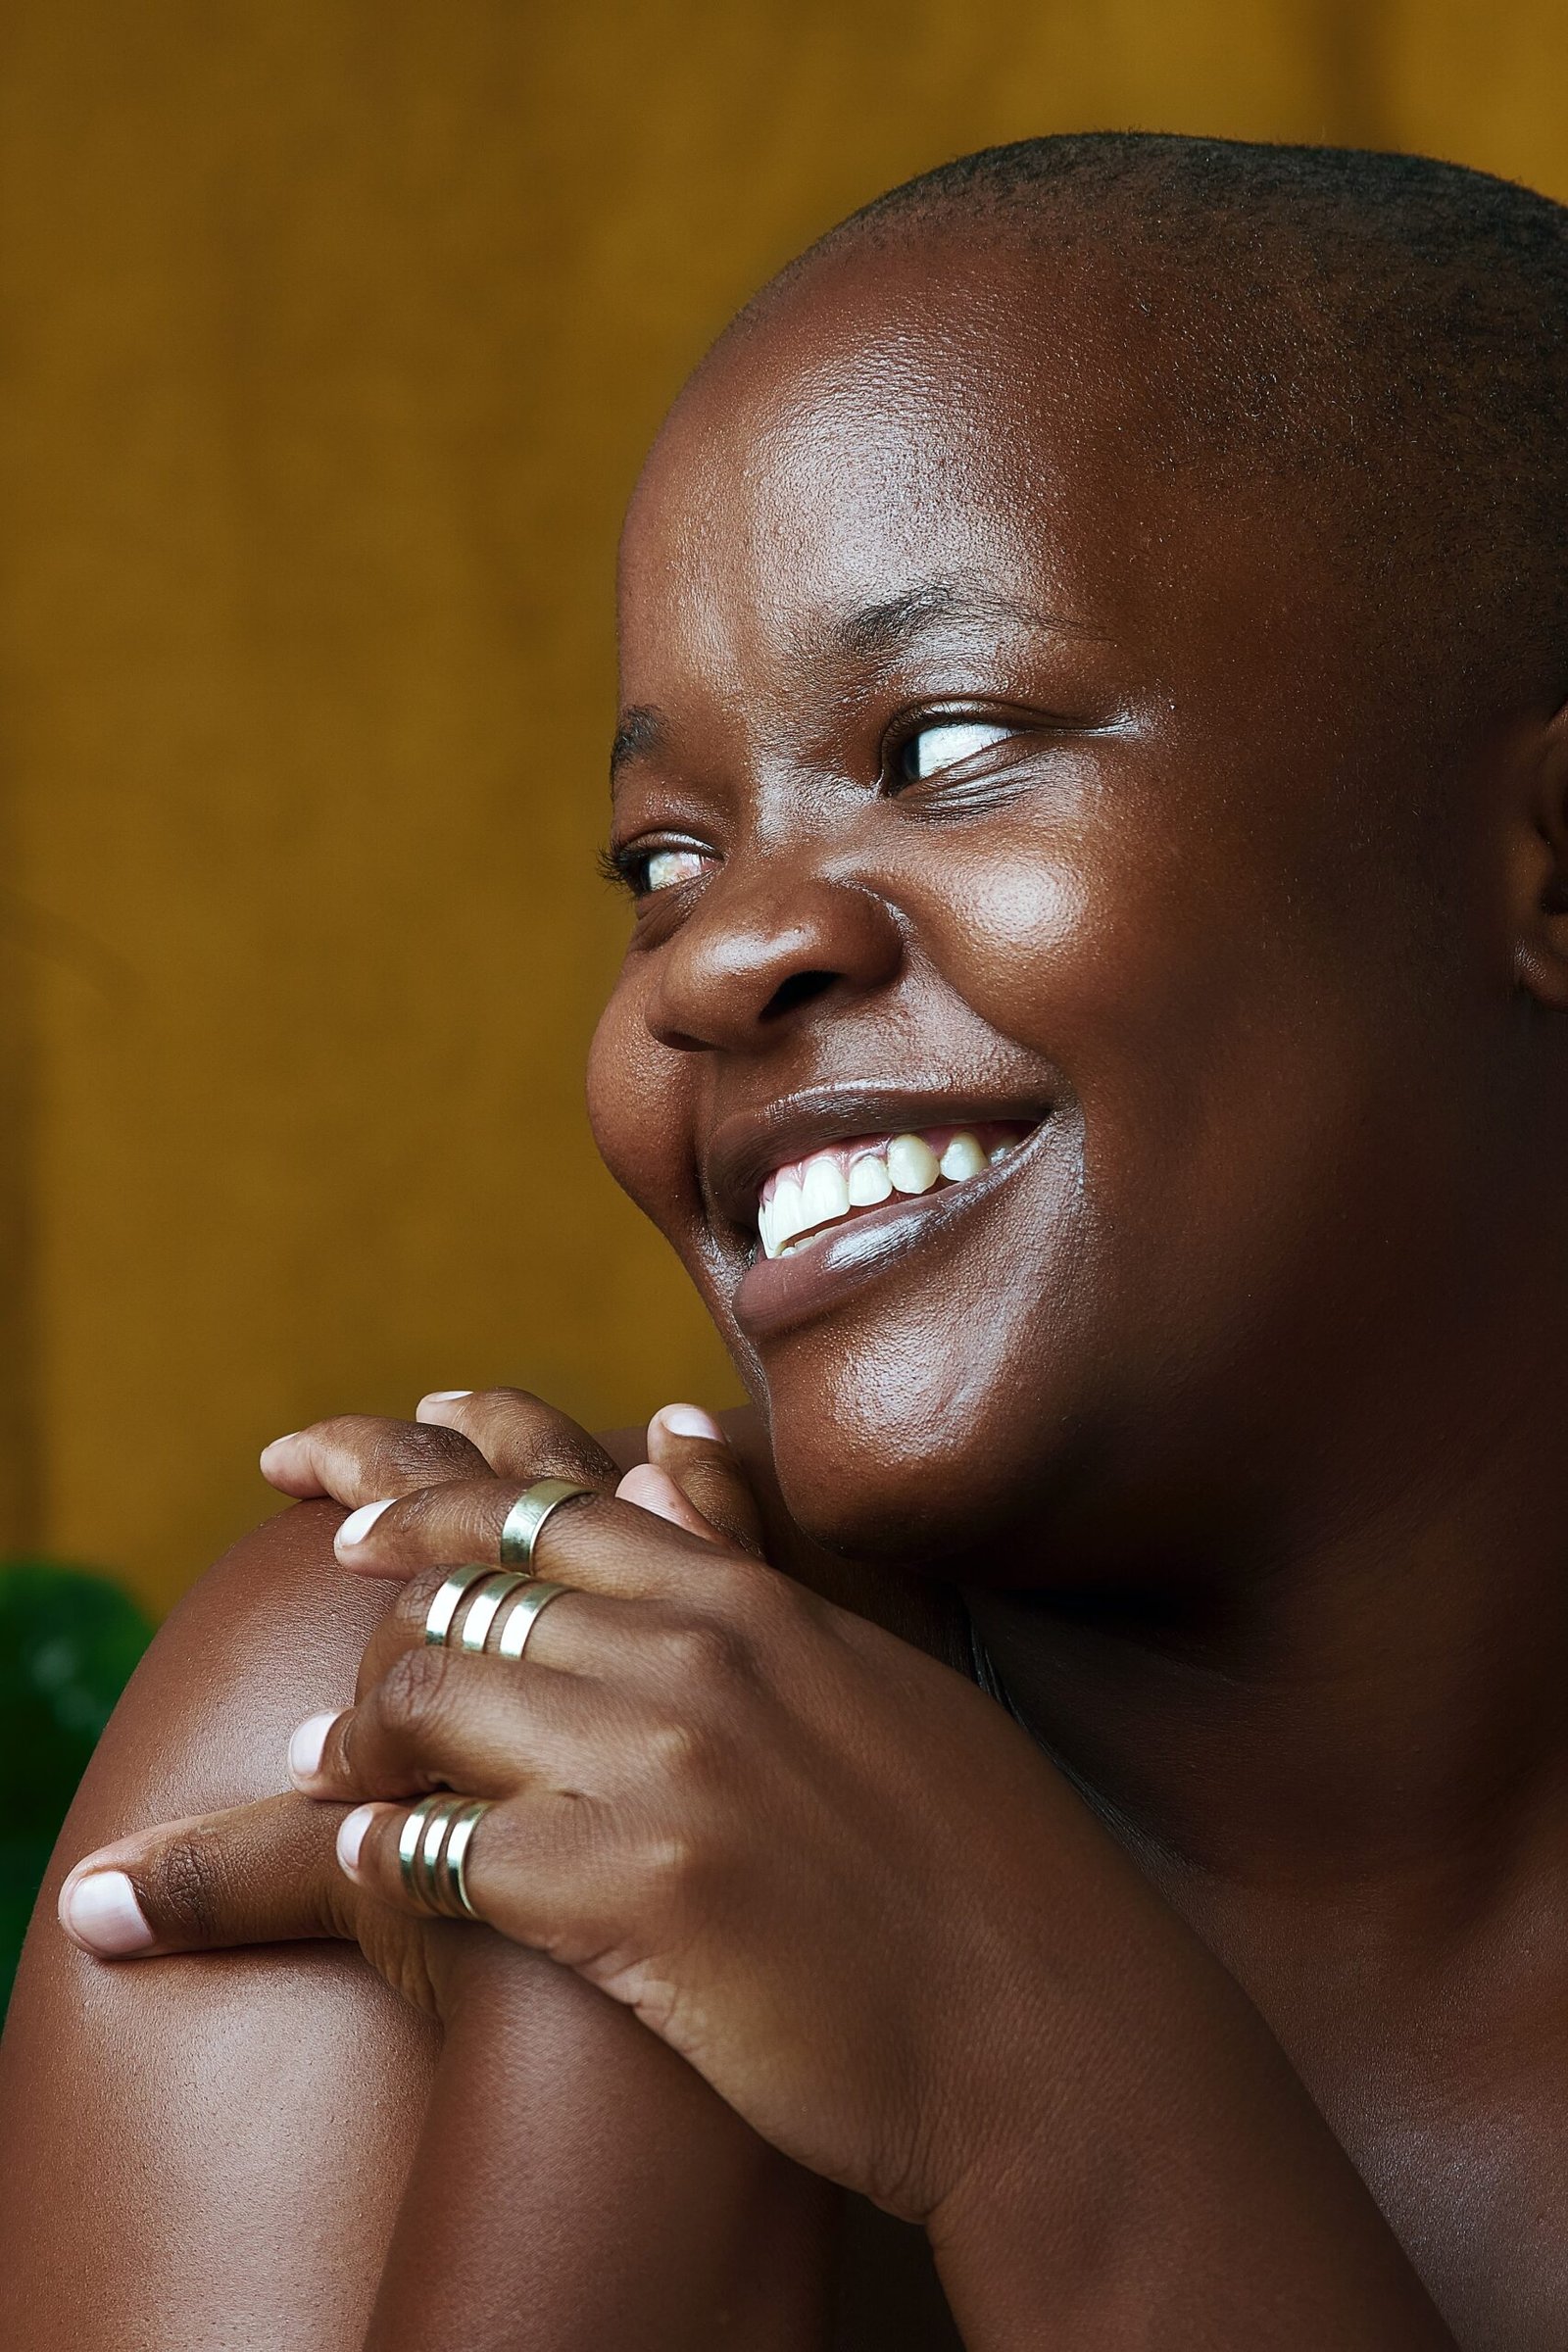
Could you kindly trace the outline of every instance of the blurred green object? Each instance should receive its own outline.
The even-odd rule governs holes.
[[[0,2015],[9,1996],[24,1931],[59,1830],[92,1750],[155,1629],[133,1601],[105,1577],[88,1569],[24,1558],[0,1563]]]

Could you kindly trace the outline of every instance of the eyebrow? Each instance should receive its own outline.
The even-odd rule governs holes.
[[[952,580],[932,580],[891,598],[861,607],[839,616],[828,633],[838,651],[863,658],[897,652],[937,622],[957,621],[1003,622],[1039,631],[1092,635],[1086,624],[1058,614],[1047,613],[1011,596],[986,590],[967,590]]]
[[[828,642],[842,655],[860,660],[897,653],[937,622],[970,621],[1021,625],[1032,631],[1095,636],[1087,624],[1062,615],[1046,612],[1008,595],[983,590],[967,590],[950,580],[932,580],[890,598],[854,609],[832,620],[827,631]],[[610,750],[611,788],[626,763],[660,752],[668,736],[662,714],[654,706],[632,706],[622,714]]]
[[[664,738],[664,725],[661,714],[653,706],[632,706],[621,714],[612,745],[610,757],[610,780],[612,787],[621,768],[629,761],[659,750]]]

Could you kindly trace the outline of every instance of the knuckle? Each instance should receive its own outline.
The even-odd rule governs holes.
[[[694,1688],[710,1688],[734,1682],[746,1674],[751,1662],[750,1642],[741,1629],[722,1618],[706,1616],[683,1619],[667,1627],[662,1639],[666,1669],[676,1682]]]
[[[471,1442],[460,1432],[441,1424],[396,1424],[389,1434],[385,1453],[389,1476],[412,1488],[439,1484],[472,1473],[476,1451]]]
[[[643,1908],[651,1918],[662,1922],[667,1933],[710,1907],[715,1895],[716,1858],[710,1842],[689,1827],[662,1825],[644,1839],[639,1876],[643,1886]]]
[[[178,1833],[163,1849],[150,1873],[149,1892],[163,1930],[182,1939],[200,1941],[218,1930],[222,1914],[228,1878],[220,1841],[210,1832],[194,1829]]]
[[[712,1743],[706,1729],[685,1712],[666,1714],[649,1726],[643,1740],[644,1764],[667,1778],[694,1778],[710,1764]]]
[[[377,1696],[377,1710],[384,1728],[395,1737],[407,1740],[427,1732],[443,1701],[448,1670],[447,1653],[440,1648],[423,1645],[404,1651],[388,1668]]]

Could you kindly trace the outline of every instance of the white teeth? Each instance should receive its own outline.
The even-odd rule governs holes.
[[[886,1162],[880,1155],[867,1153],[855,1160],[849,1171],[847,1187],[849,1203],[857,1207],[876,1206],[891,1197],[893,1186]]]
[[[836,1159],[824,1154],[813,1157],[805,1165],[803,1189],[803,1228],[811,1228],[844,1216],[852,1205],[845,1176]]]
[[[804,1230],[808,1221],[804,1213],[802,1188],[792,1174],[780,1178],[775,1190],[771,1205],[772,1246],[771,1254],[776,1255]]]
[[[939,1162],[927,1144],[918,1136],[906,1134],[897,1137],[888,1145],[886,1156],[889,1175],[895,1189],[906,1195],[918,1195],[929,1191],[938,1181]]]
[[[930,1192],[940,1180],[960,1184],[1009,1156],[1023,1139],[1005,1139],[987,1150],[970,1130],[953,1132],[940,1157],[922,1136],[906,1132],[880,1148],[861,1150],[846,1170],[837,1151],[821,1152],[771,1179],[771,1197],[758,1206],[758,1234],[761,1253],[770,1259],[812,1244],[825,1229],[844,1219],[852,1210],[877,1207],[895,1195],[919,1196]]]
[[[975,1137],[967,1133],[960,1133],[953,1138],[941,1157],[939,1164],[941,1176],[950,1181],[961,1181],[979,1173],[987,1164],[987,1158]]]

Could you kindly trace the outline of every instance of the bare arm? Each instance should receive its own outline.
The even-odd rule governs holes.
[[[114,1968],[77,1953],[54,1928],[54,1898],[72,1859],[151,1823],[249,1802],[278,1790],[288,1733],[304,1714],[344,1703],[386,1592],[338,1574],[330,1550],[336,1508],[306,1504],[248,1537],[197,1587],[161,1634],[110,1727],[74,1805],[25,1952],[0,2061],[0,2341],[45,2352],[359,2351],[391,2250],[390,2288],[376,2320],[375,2352],[453,2338],[415,2297],[463,2289],[466,2344],[505,2344],[520,2313],[534,2352],[617,2341],[682,2347],[811,2343],[815,2330],[777,2332],[814,2292],[821,2243],[819,2205],[705,2086],[613,2004],[548,1963],[514,1949],[445,2054],[435,2029],[341,1945],[299,1944]],[[766,2326],[734,2304],[738,2279],[748,2279]],[[417,2165],[409,2228],[396,2225],[412,2160]],[[431,2243],[451,2249],[444,2288]]]

